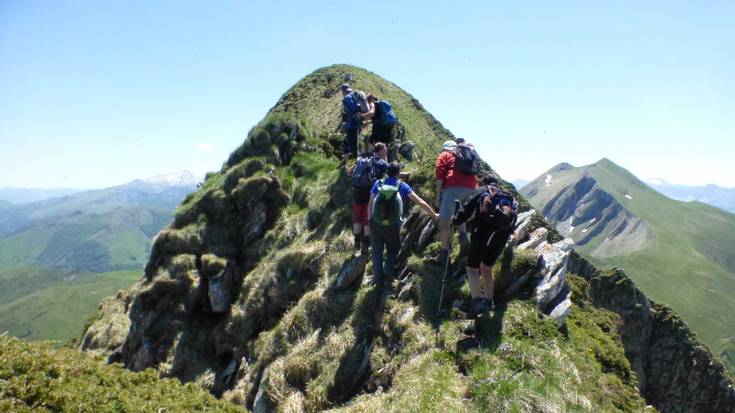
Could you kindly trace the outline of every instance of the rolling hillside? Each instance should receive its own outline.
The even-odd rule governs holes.
[[[96,308],[101,298],[131,285],[148,259],[151,241],[161,228],[172,221],[174,208],[189,193],[196,189],[197,179],[187,172],[138,180],[116,187],[83,192],[27,204],[0,204],[0,332],[8,331],[12,335],[28,339],[48,339],[64,341],[76,336]]]
[[[574,239],[577,250],[597,264],[621,266],[653,298],[669,305],[677,311],[715,352],[719,354],[731,368],[735,367],[735,263],[735,215],[699,202],[683,202],[670,199],[654,190],[627,171],[607,159],[603,159],[594,164],[580,167],[563,164],[557,165],[524,187],[521,192],[552,221],[560,232]]]

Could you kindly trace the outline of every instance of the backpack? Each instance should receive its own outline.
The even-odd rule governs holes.
[[[371,188],[375,178],[375,155],[362,156],[357,161],[355,167],[350,177],[352,186],[358,188]]]
[[[479,155],[473,147],[464,143],[459,143],[454,152],[456,161],[455,164],[455,169],[463,174],[475,176],[479,174],[481,160]]]
[[[378,195],[374,198],[371,216],[371,225],[378,225],[384,227],[395,225],[400,225],[403,221],[403,202],[399,193],[400,180],[396,185],[386,185],[382,179],[378,182]]]
[[[357,124],[359,119],[359,107],[358,102],[355,97],[353,92],[353,94],[346,95],[343,99],[343,102],[345,110],[344,120],[349,126],[353,126]]]
[[[376,112],[380,111],[379,123],[384,126],[388,126],[393,125],[397,122],[397,118],[389,102],[385,100],[379,100],[377,103]]]
[[[518,204],[512,194],[501,191],[496,192],[493,196],[488,190],[482,194],[480,208],[482,220],[497,230],[501,230],[511,228],[515,225],[517,218],[517,210]]]
[[[367,95],[362,91],[353,91],[351,94],[356,104],[359,109],[359,113],[364,113],[368,112],[369,104],[368,106]]]

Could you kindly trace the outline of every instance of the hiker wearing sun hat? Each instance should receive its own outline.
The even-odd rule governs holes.
[[[451,235],[451,220],[453,212],[454,199],[463,201],[465,197],[474,191],[477,187],[477,180],[476,176],[462,171],[457,168],[457,143],[452,140],[446,140],[442,147],[442,151],[437,158],[435,166],[436,190],[436,204],[439,209],[439,220],[441,247],[439,258],[440,265],[445,265],[449,255],[449,247]],[[463,224],[458,226],[461,247],[465,250],[469,243],[466,226]]]

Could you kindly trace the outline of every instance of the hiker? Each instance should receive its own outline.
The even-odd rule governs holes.
[[[375,181],[382,178],[388,168],[387,155],[387,148],[384,143],[379,142],[375,144],[375,152],[363,156],[357,161],[350,174],[353,190],[353,229],[355,249],[355,256],[359,253],[366,255],[370,244],[370,229],[368,219],[368,205],[370,198],[371,190]]]
[[[339,86],[343,97],[342,127],[345,135],[343,143],[343,157],[342,164],[346,164],[351,154],[354,158],[358,158],[358,141],[362,123],[361,114],[368,111],[368,106],[366,97],[363,91],[353,91],[350,85],[346,83]]]
[[[477,180],[476,176],[479,172],[480,159],[473,147],[464,142],[459,145],[451,139],[443,143],[443,149],[436,161],[435,167],[436,189],[436,205],[439,209],[439,222],[441,246],[439,257],[439,263],[443,268],[449,258],[449,247],[451,234],[451,219],[453,212],[454,199],[462,200],[477,188]],[[458,226],[461,250],[465,252],[469,245],[469,239],[467,233],[466,225],[462,224]]]
[[[514,229],[517,217],[518,204],[513,196],[500,190],[497,179],[487,174],[481,181],[481,186],[464,203],[458,214],[453,220],[453,224],[457,225],[473,219],[473,227],[468,255],[466,273],[472,300],[470,311],[470,316],[475,316],[493,308],[494,289],[493,266],[501,254]],[[479,285],[481,273],[483,286]]]
[[[365,123],[372,122],[372,130],[371,135],[368,141],[372,144],[376,142],[385,142],[388,146],[389,151],[388,156],[388,162],[397,161],[398,147],[395,141],[394,128],[397,123],[397,118],[393,110],[391,105],[388,101],[380,99],[376,96],[372,94],[367,94],[367,100],[370,106],[369,111],[361,115]]]
[[[371,239],[373,259],[374,284],[379,290],[383,289],[386,278],[393,278],[396,258],[400,250],[400,229],[403,222],[403,198],[409,199],[421,207],[424,211],[435,219],[439,217],[431,206],[415,193],[409,185],[398,178],[402,166],[394,161],[387,168],[387,178],[376,181],[372,188],[368,208],[368,215],[371,231]],[[384,248],[386,251],[385,262],[383,258]]]

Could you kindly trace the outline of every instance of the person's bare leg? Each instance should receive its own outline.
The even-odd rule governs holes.
[[[478,268],[473,268],[467,267],[467,278],[470,291],[472,298],[482,298],[482,290],[480,285],[479,270]]]
[[[483,287],[484,299],[493,299],[494,295],[494,280],[493,275],[492,266],[486,266],[485,264],[481,264],[480,268],[480,272],[482,273],[484,288]]]

